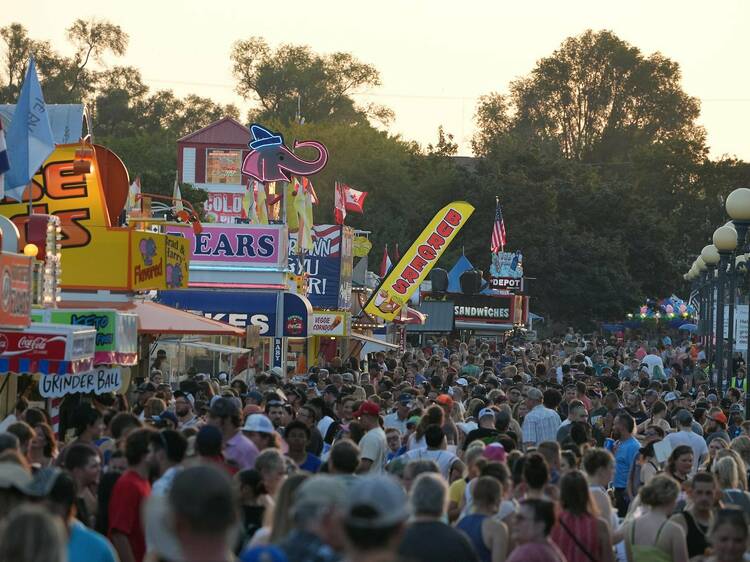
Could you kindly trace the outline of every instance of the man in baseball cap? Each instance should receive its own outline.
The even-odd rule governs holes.
[[[413,395],[409,393],[401,393],[398,398],[395,411],[385,416],[384,417],[384,424],[385,428],[395,428],[403,435],[407,433],[406,423],[413,404]]]
[[[368,400],[363,402],[360,406],[353,414],[354,419],[359,419],[360,423],[366,432],[360,441],[361,457],[360,464],[357,470],[358,473],[380,473],[383,471],[388,451],[386,436],[379,423],[380,409],[379,405],[372,401]]]
[[[486,444],[495,441],[495,438],[499,435],[499,431],[495,427],[496,410],[489,408],[482,408],[479,412],[477,416],[479,427],[468,434],[464,442],[463,448],[464,452],[472,442],[476,440],[481,440]]]
[[[390,560],[398,558],[397,552],[405,523],[408,517],[407,497],[403,489],[386,475],[361,477],[350,488],[344,523],[344,528],[347,539],[347,548],[350,559]]]
[[[208,417],[208,423],[218,428],[222,432],[225,459],[241,469],[252,468],[259,451],[255,444],[245,437],[240,429],[241,425],[241,411],[238,399],[220,397],[212,402]]]
[[[334,560],[344,547],[341,531],[342,521],[347,502],[347,488],[342,479],[326,475],[317,475],[304,481],[295,493],[291,511],[294,527],[278,545],[290,560]]]

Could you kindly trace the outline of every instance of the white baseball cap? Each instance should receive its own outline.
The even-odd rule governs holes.
[[[275,430],[273,424],[269,418],[263,414],[252,414],[248,416],[242,429],[245,432],[252,432],[273,434]]]

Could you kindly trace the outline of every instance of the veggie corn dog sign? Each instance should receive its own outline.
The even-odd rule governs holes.
[[[365,313],[391,321],[398,315],[401,308],[418,288],[456,235],[474,211],[474,207],[467,202],[455,201],[442,208],[436,215],[373,293],[364,308]]]

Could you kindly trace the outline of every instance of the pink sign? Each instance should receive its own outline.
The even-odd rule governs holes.
[[[286,264],[286,231],[282,225],[215,225],[203,223],[201,233],[196,235],[191,226],[169,226],[166,232],[184,237],[190,241],[191,249],[190,263],[201,262],[214,262],[233,263],[237,265],[271,265]]]
[[[235,224],[235,218],[242,218],[243,212],[242,206],[243,200],[243,193],[215,192],[210,192],[204,206],[205,213],[210,222],[214,223],[229,224]]]

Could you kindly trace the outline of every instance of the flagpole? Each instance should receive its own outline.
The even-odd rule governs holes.
[[[498,208],[499,204],[499,196],[496,195],[496,209]],[[502,238],[501,239],[501,253],[504,252],[504,246]]]

